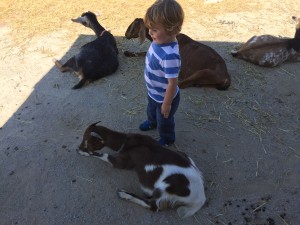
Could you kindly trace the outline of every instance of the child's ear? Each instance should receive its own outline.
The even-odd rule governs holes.
[[[140,43],[141,44],[145,41],[146,37],[146,29],[144,25],[141,25],[141,27],[139,31],[139,35]]]

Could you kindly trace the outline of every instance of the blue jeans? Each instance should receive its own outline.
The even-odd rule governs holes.
[[[180,93],[178,92],[176,96],[173,100],[171,106],[171,110],[168,118],[164,118],[163,114],[161,113],[161,109],[162,103],[159,103],[155,101],[150,97],[148,95],[147,115],[149,122],[155,127],[157,126],[160,138],[164,139],[164,141],[168,144],[174,143],[175,141],[175,126],[174,115],[178,108],[180,100]]]

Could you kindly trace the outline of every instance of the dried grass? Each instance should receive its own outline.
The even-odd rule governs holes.
[[[112,31],[116,35],[123,36],[128,25],[137,17],[143,17],[144,13],[151,3],[138,0],[127,1],[125,0],[115,0],[108,2],[95,0],[91,0],[83,4],[82,1],[74,0],[69,2],[48,0],[26,0],[22,1],[16,0],[1,0],[0,5],[0,25],[8,25],[12,39],[16,45],[20,46],[24,50],[34,37],[46,35],[53,32],[57,32],[66,31],[66,38],[73,40],[78,36],[78,32],[73,32],[83,28],[74,27],[69,19],[79,16],[83,12],[90,10],[100,15],[100,20],[105,22],[104,26]],[[230,0],[216,4],[206,4],[203,0],[196,3],[192,0],[188,1],[179,0],[184,9],[190,13],[186,15],[187,20],[198,15],[199,12],[204,11],[211,14],[222,14],[224,5],[228,12],[238,12],[242,10],[238,1]],[[243,10],[249,9],[253,8],[253,1],[247,0],[243,2]]]
[[[38,1],[30,0],[21,1],[15,0],[2,0],[0,3],[0,26],[7,25],[10,29],[10,37],[15,44],[25,51],[27,47],[36,37],[40,37],[55,32],[60,32],[65,31],[66,36],[61,38],[75,40],[83,29],[81,26],[76,26],[71,22],[71,18],[77,17],[87,10],[92,11],[99,15],[99,21],[103,21],[103,26],[108,29],[112,30],[117,35],[124,35],[125,30],[132,20],[134,19],[135,13],[132,12],[132,7],[146,8],[146,4],[139,1],[112,1],[108,4],[104,1],[91,0],[82,4],[82,2],[74,0],[69,2],[48,0],[36,0]],[[92,31],[85,29],[86,34]],[[132,18],[123,15],[132,15]],[[120,27],[125,29],[119,29]]]
[[[271,134],[271,125],[276,122],[276,118],[261,105],[257,99],[252,96],[247,95],[247,93],[238,93],[234,98],[227,95],[224,99],[224,96],[219,97],[218,93],[213,95],[188,95],[185,100],[191,103],[190,111],[185,110],[183,112],[187,120],[191,121],[191,124],[206,131],[211,132],[220,137],[226,138],[224,130],[230,131],[235,130],[236,122],[242,124],[242,128],[258,137],[259,141],[264,152],[267,153],[263,143],[263,137]],[[238,119],[232,123],[232,118]]]

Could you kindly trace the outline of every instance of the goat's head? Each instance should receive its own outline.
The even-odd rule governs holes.
[[[103,138],[97,132],[93,131],[99,126],[96,126],[98,122],[96,123],[94,123],[91,125],[85,130],[81,144],[79,146],[79,153],[87,154],[90,155],[97,150],[100,150],[105,146]]]
[[[129,26],[126,31],[125,34],[125,36],[127,39],[138,38],[140,39],[140,43],[143,43],[145,41],[146,35],[146,28],[145,26],[142,18],[136,18]]]
[[[296,30],[294,38],[300,38],[300,18],[295,16],[292,17],[292,18],[296,23]]]
[[[81,144],[79,146],[79,153],[85,155],[94,155],[96,150],[97,151],[102,149],[106,146],[115,151],[119,150],[122,145],[124,145],[124,143],[126,139],[126,134],[124,134],[119,132],[113,131],[103,126],[96,125],[100,122],[97,122],[92,124],[85,130]]]
[[[87,27],[91,28],[91,24],[96,20],[97,22],[97,15],[92,12],[88,11],[88,12],[83,13],[81,16],[75,19],[70,19],[74,22],[79,23]]]

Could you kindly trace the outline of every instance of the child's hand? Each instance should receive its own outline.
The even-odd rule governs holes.
[[[164,117],[164,118],[168,118],[169,116],[170,111],[171,109],[171,105],[169,104],[165,104],[163,103],[161,108],[161,112]]]

